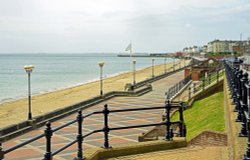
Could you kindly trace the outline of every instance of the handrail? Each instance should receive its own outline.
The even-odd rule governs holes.
[[[136,125],[121,127],[116,127],[110,128],[109,127],[110,131],[115,130],[121,130],[125,129],[138,128],[136,127],[140,128],[153,126],[164,125],[167,123],[162,122],[160,123],[156,123],[148,124]]]
[[[45,136],[44,132],[43,134],[40,135],[33,138],[29,140],[19,144],[15,146],[9,148],[5,150],[4,151],[5,155],[6,154],[19,148],[33,142]]]
[[[166,96],[167,94],[169,98],[172,99],[172,97],[178,93],[185,85],[189,83],[192,79],[191,75],[188,76],[174,85],[175,86],[170,87],[166,93],[165,94]]]
[[[231,97],[230,97],[235,105],[234,111],[237,113],[237,117],[235,121],[241,123],[241,127],[239,135],[239,137],[247,137],[247,144],[246,153],[243,158],[244,160],[246,159],[250,159],[250,108],[249,110],[250,102],[247,100],[250,99],[250,81],[248,78],[248,73],[243,71],[241,65],[242,67],[241,60],[240,62],[237,58],[232,62],[228,61],[224,61],[225,71],[229,89],[230,91]]]
[[[215,82],[218,83],[221,77],[223,77],[224,69],[225,68],[222,67],[218,68],[216,71],[208,72],[207,76],[208,74],[207,78],[203,77],[202,76],[201,81],[197,83],[193,83],[192,86],[189,87],[188,99],[191,99],[192,95],[193,95],[198,92],[202,90],[203,91],[206,87]]]
[[[76,143],[78,143],[77,158],[82,159],[83,157],[82,144],[85,138],[95,133],[102,132],[104,133],[104,148],[109,148],[109,135],[108,135],[110,131],[127,129],[145,127],[162,125],[166,125],[166,140],[171,140],[173,135],[173,129],[170,128],[171,125],[179,123],[179,136],[186,136],[186,129],[183,117],[183,112],[184,104],[175,102],[171,105],[169,99],[167,99],[165,106],[152,107],[132,108],[128,109],[124,109],[108,110],[108,104],[104,105],[104,109],[101,111],[96,111],[82,116],[82,111],[79,111],[77,118],[73,120],[54,129],[51,129],[51,123],[49,122],[46,123],[46,127],[43,134],[30,139],[20,144],[14,146],[7,149],[2,149],[0,144],[0,160],[4,159],[4,155],[9,153],[17,149],[35,141],[41,138],[45,137],[46,141],[46,152],[44,155],[44,160],[50,160],[54,156]],[[108,124],[108,115],[112,113],[126,112],[130,112],[144,110],[154,110],[157,109],[165,109],[167,117],[165,121],[158,123],[143,124],[137,125],[110,128]],[[53,133],[77,122],[78,124],[78,134],[75,140],[67,144],[61,148],[52,153],[51,150],[51,140]],[[96,114],[103,114],[104,118],[104,129],[98,129],[84,135],[82,135],[82,123],[86,118]],[[174,122],[170,122],[170,110],[174,107],[179,107],[180,117],[180,121]]]

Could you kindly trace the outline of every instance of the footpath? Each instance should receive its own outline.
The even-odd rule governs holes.
[[[117,97],[93,106],[83,111],[84,115],[90,112],[103,110],[104,104],[108,104],[110,110],[115,109],[134,108],[145,107],[160,106],[164,105],[165,101],[165,93],[167,89],[176,83],[180,80],[184,78],[184,73],[182,71],[160,80],[152,83],[153,91],[150,92],[139,97]],[[148,111],[141,111],[135,112],[110,114],[109,119],[109,125],[112,127],[143,124],[157,122],[161,121],[163,110],[150,110]],[[26,146],[5,155],[5,160],[29,160],[40,160],[44,156],[45,150],[45,139],[43,138]],[[138,141],[138,135],[151,129],[151,126],[146,128],[130,129],[126,130],[114,131],[110,132],[110,145],[114,146],[122,144],[126,144],[136,142]],[[77,133],[77,124],[65,128],[59,131],[54,133],[52,137],[52,152],[75,140]],[[103,129],[103,116],[97,115],[96,116],[92,116],[85,119],[83,125],[83,130],[84,134],[88,133],[96,129]],[[2,147],[5,149],[18,144],[27,140],[39,134],[43,133],[45,126],[35,130],[11,140],[4,143]],[[84,151],[90,148],[99,147],[103,146],[103,133],[96,133],[85,139],[84,140]],[[53,160],[69,160],[74,158],[76,154],[77,150],[77,145],[73,145],[64,151],[53,157]],[[66,123],[76,118],[77,114],[75,114],[54,122],[52,124],[52,129],[56,127]]]

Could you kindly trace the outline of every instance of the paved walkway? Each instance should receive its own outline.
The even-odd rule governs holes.
[[[103,110],[103,104],[108,104],[110,110],[115,109],[160,106],[164,105],[165,99],[165,91],[171,86],[183,78],[184,73],[182,71],[171,76],[158,81],[153,83],[153,91],[139,97],[118,97],[96,105],[83,111],[85,115],[90,112]],[[110,122],[109,123],[110,127],[115,127],[131,125],[152,123],[157,122],[161,120],[163,110],[149,110],[151,111],[146,111],[115,113],[110,114],[109,118]],[[5,155],[5,159],[18,160],[40,160],[43,156],[45,152],[45,139],[43,138],[17,150]],[[137,142],[138,135],[150,129],[150,127],[145,128],[131,129],[126,130],[116,131],[111,131],[109,135],[110,135],[110,145],[115,146],[120,144],[124,144],[133,142]],[[77,131],[77,123],[54,133],[52,139],[52,152],[57,150],[71,141],[75,140]],[[84,124],[83,131],[85,134],[90,132],[96,129],[103,129],[103,115],[96,115],[87,118],[84,120]],[[38,129],[16,138],[5,143],[2,144],[4,149],[25,141],[34,136],[40,134],[44,132],[44,127]],[[99,147],[103,146],[103,133],[96,133],[84,139],[84,150],[88,148]],[[76,144],[64,151],[55,156],[54,156],[53,160],[65,160],[74,159],[76,152]],[[65,118],[52,123],[52,128],[54,128],[75,119],[76,115],[72,115]]]

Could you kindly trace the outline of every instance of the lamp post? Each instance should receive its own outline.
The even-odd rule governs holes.
[[[103,70],[104,62],[99,62],[98,65],[99,63],[100,71],[100,94],[102,97],[103,93]]]
[[[154,78],[154,63],[155,59],[153,57],[152,59],[152,78]]]
[[[31,103],[31,89],[30,80],[31,74],[34,68],[34,66],[32,65],[25,65],[24,68],[26,72],[28,75],[28,120],[32,120]]]
[[[134,58],[133,63],[133,86],[135,86],[136,82],[136,60]]]
[[[166,75],[166,57],[164,57],[164,72]]]

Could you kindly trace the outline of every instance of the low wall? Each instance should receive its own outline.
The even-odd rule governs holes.
[[[224,90],[223,89],[224,78],[221,78],[217,83],[213,83],[208,86],[203,90],[199,91],[192,96],[190,100],[189,98],[188,105],[191,106],[192,104],[195,100],[199,100],[209,96],[213,94]]]
[[[85,159],[86,160],[97,160],[110,158],[124,156],[132,155],[137,154],[141,154],[151,152],[160,151],[164,150],[180,148],[188,146],[186,141],[185,138],[176,138],[172,141],[169,141],[161,140],[150,142],[131,143],[131,144],[114,147],[107,149],[97,148],[99,149],[92,149],[88,150],[84,153]]]

